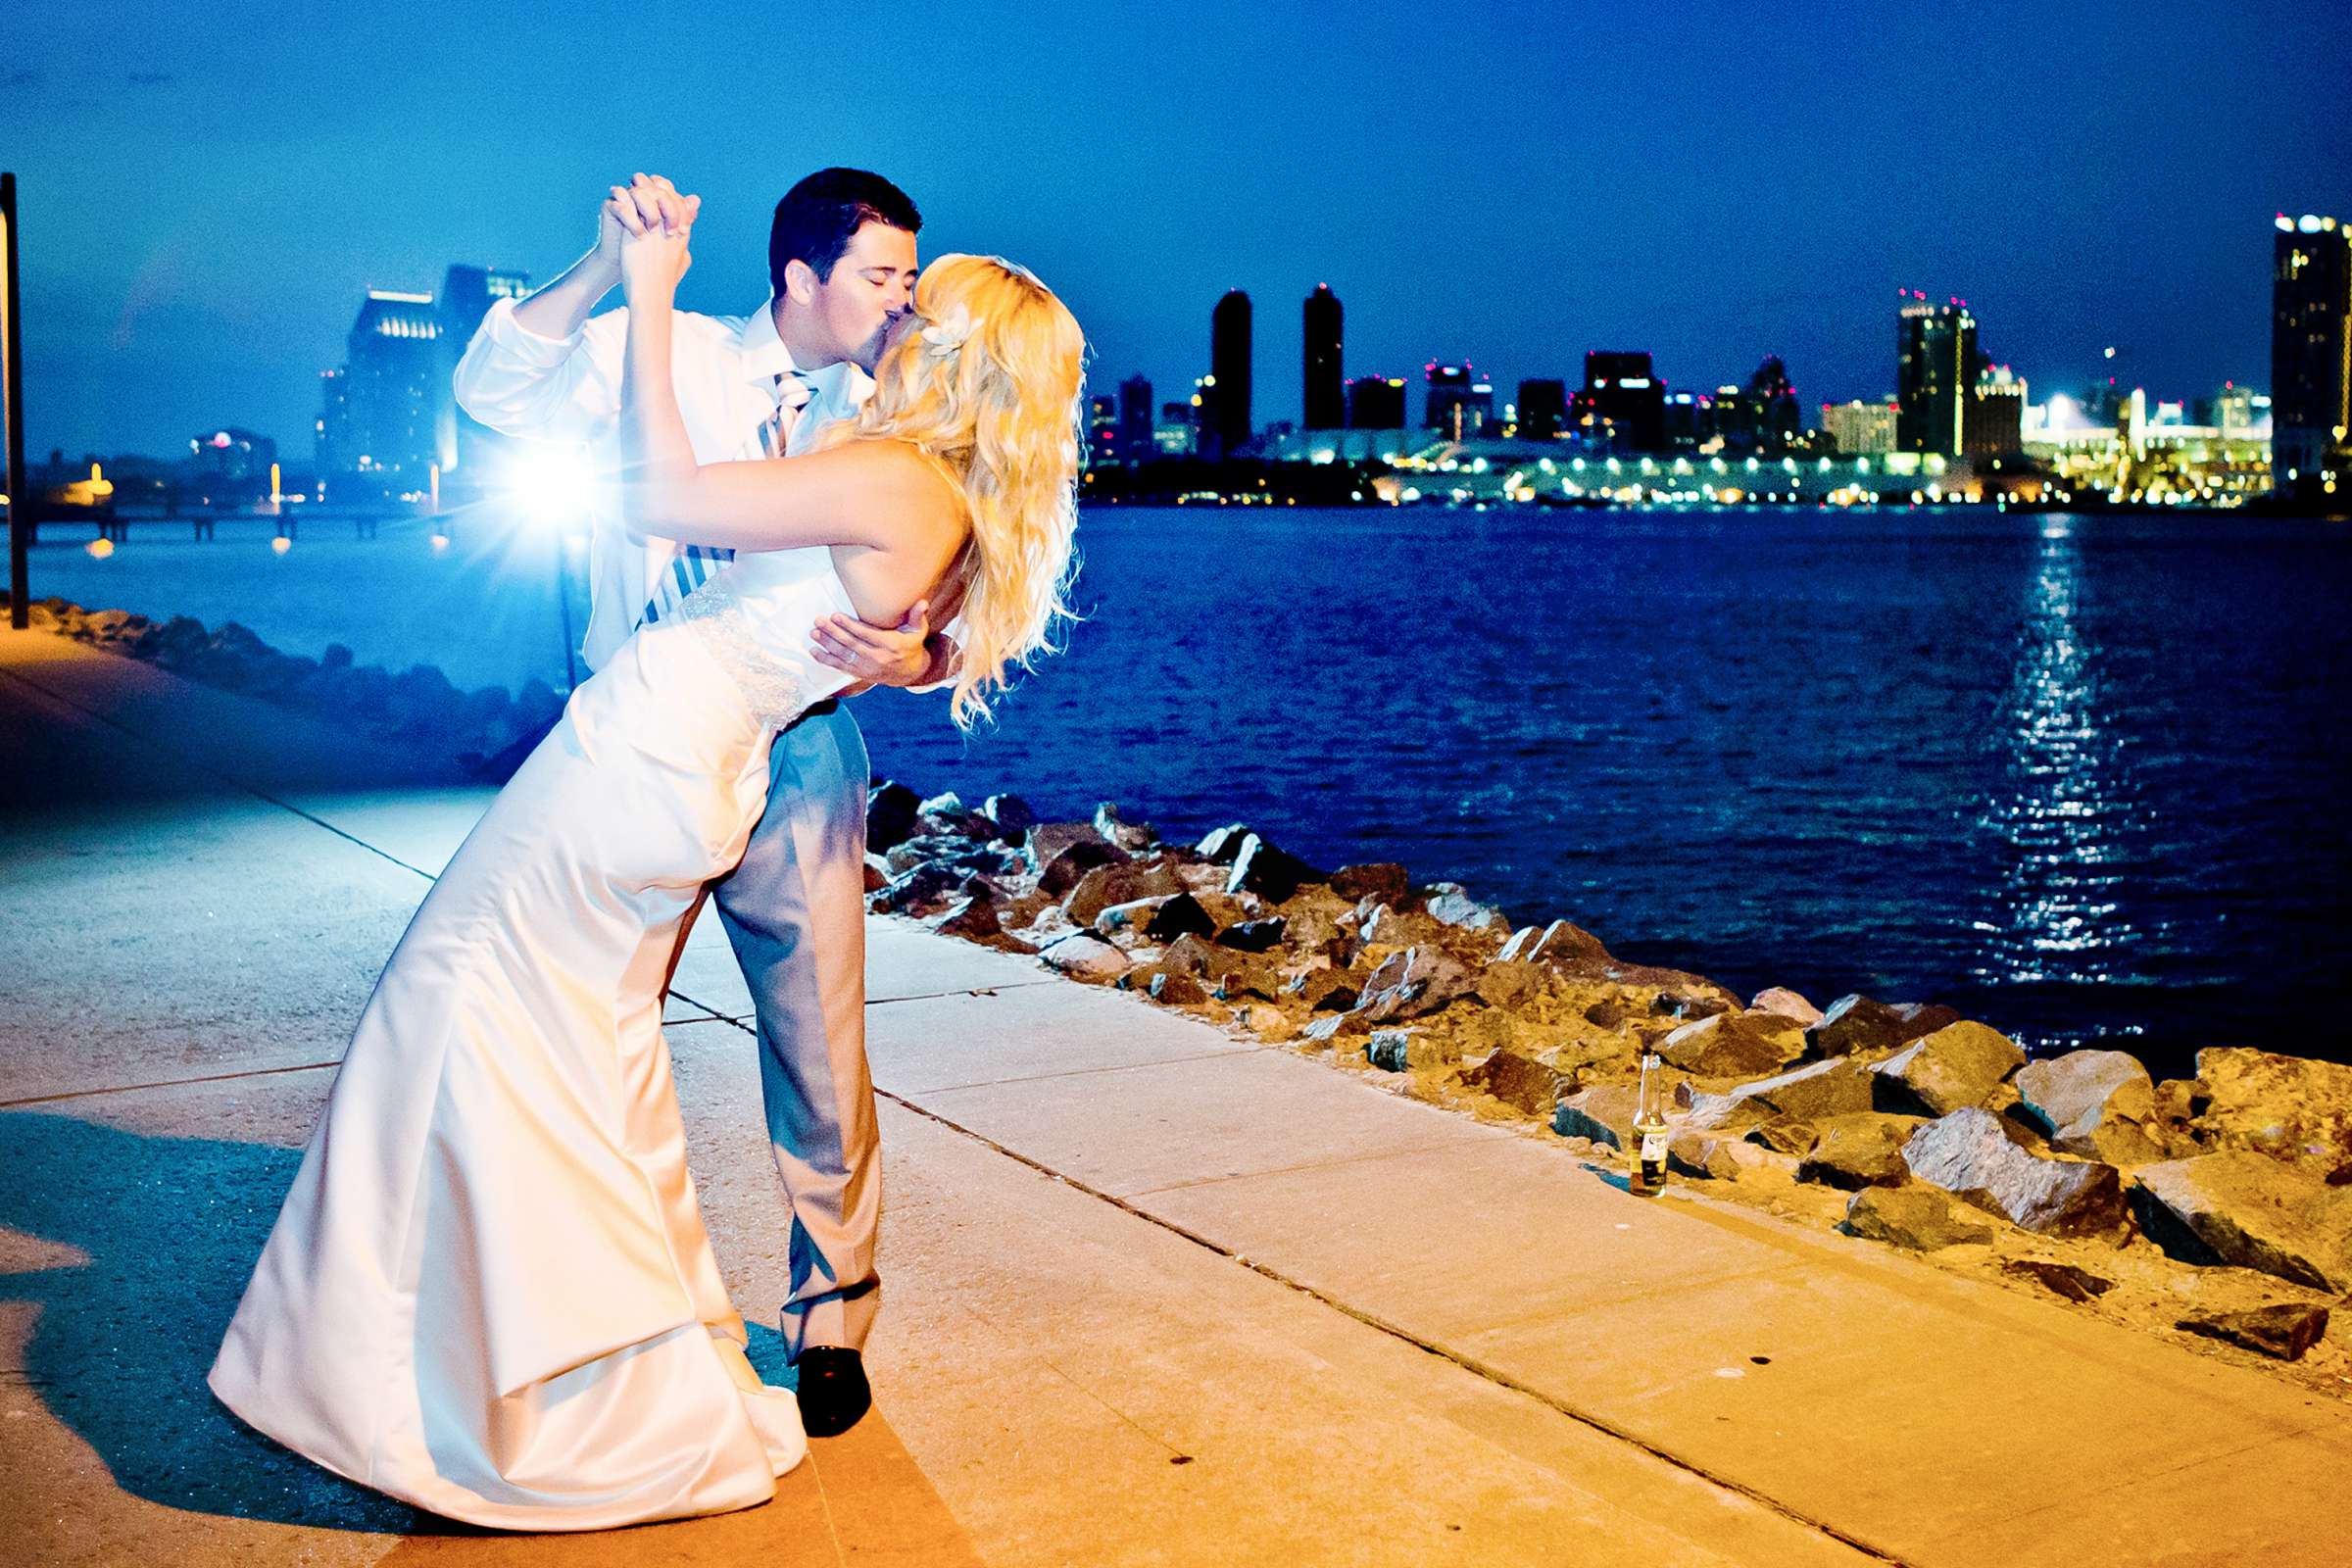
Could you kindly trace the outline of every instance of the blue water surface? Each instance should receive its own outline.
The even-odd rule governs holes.
[[[878,693],[858,705],[877,770],[928,791],[1019,792],[1049,815],[1082,814],[1109,799],[1177,838],[1240,819],[1318,863],[1399,858],[1422,879],[1456,879],[1525,922],[1565,915],[1595,930],[1622,956],[1697,970],[1744,992],[1770,984],[1950,1003],[2040,1049],[2106,1041],[2176,1071],[2198,1045],[2246,1044],[2343,1056],[2324,1004],[2344,965],[2346,694],[2352,545],[2340,525],[2277,519],[1748,510],[1672,514],[1204,508],[1090,512],[1075,601],[1086,616],[977,735],[950,729],[943,701]],[[204,544],[145,523],[111,561],[90,561],[66,534],[34,553],[34,591],[146,612],[240,620],[289,653],[347,643],[364,662],[438,662],[462,686],[564,678],[554,541],[476,516],[438,551],[416,523],[359,541],[318,526],[282,558],[270,554],[266,523]]]

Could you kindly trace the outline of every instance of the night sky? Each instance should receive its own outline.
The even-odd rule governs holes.
[[[2352,8],[2316,4],[1751,6],[1693,0],[1649,19],[1619,5],[1288,7],[1191,3],[986,6],[569,6],[547,14],[429,3],[373,8],[77,2],[15,8],[0,28],[0,165],[19,173],[24,216],[27,449],[172,454],[199,428],[244,424],[307,462],[318,368],[332,366],[367,286],[435,290],[450,261],[523,268],[543,282],[588,244],[602,187],[643,167],[706,197],[688,306],[742,313],[764,298],[764,225],[776,195],[812,167],[858,163],[898,178],[925,209],[924,251],[994,250],[1032,266],[1069,301],[1094,341],[1100,389],[1140,368],[1169,399],[1206,368],[1208,309],[1228,286],[1256,301],[1257,421],[1299,416],[1299,301],[1326,280],[1347,304],[1347,373],[1414,374],[1429,358],[1472,359],[1507,398],[1522,375],[1578,376],[1587,348],[1649,348],[1675,387],[1710,387],[1781,353],[1806,404],[1891,391],[1896,289],[1964,296],[1980,315],[1983,347],[2047,392],[2084,385],[2115,343],[2123,378],[2171,399],[2268,377],[2268,271],[2275,211],[2352,213]]]

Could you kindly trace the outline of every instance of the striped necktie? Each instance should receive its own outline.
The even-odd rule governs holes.
[[[640,624],[652,624],[673,614],[684,600],[734,557],[733,549],[690,544],[678,547],[656,583],[640,616]],[[814,389],[810,378],[797,369],[778,374],[774,383],[775,410],[760,429],[760,449],[767,458],[782,457],[800,414],[811,400]]]

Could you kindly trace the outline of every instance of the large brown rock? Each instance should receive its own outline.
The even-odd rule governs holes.
[[[1075,924],[1089,927],[1105,908],[1143,900],[1172,896],[1185,891],[1171,868],[1157,864],[1121,863],[1100,865],[1085,874],[1063,902],[1063,908]]]
[[[1758,992],[1748,1004],[1751,1010],[1774,1012],[1793,1019],[1801,1026],[1809,1027],[1821,1021],[1824,1012],[1800,994],[1786,988],[1774,987]]]
[[[1499,909],[1471,898],[1459,884],[1436,883],[1425,888],[1425,911],[1430,917],[1447,925],[1476,930],[1508,929],[1509,921]]]
[[[1075,978],[1109,981],[1126,972],[1132,965],[1126,954],[1109,942],[1090,931],[1080,930],[1057,939],[1040,950],[1039,957],[1050,966]]]
[[[2128,1233],[2128,1222],[2119,1172],[2104,1163],[2041,1158],[2016,1146],[2002,1130],[2000,1118],[1982,1108],[1965,1106],[1918,1129],[1904,1146],[1904,1159],[1915,1177],[1998,1214],[2023,1229],[2044,1235],[2095,1237],[2118,1242]]]
[[[894,781],[886,781],[869,787],[866,814],[867,850],[876,853],[887,852],[914,833],[921,800],[910,787]]]
[[[1141,853],[1150,849],[1158,841],[1150,823],[1127,818],[1114,803],[1104,802],[1099,804],[1093,824],[1099,834],[1106,841],[1130,853]]]
[[[1878,1066],[1877,1100],[1883,1109],[1941,1116],[1965,1106],[1983,1106],[2010,1074],[2025,1063],[2025,1054],[2010,1039],[1981,1024],[1960,1020],[1919,1039]]]
[[[1098,912],[1091,925],[1100,934],[1109,936],[1124,930],[1140,930],[1151,943],[1169,943],[1186,934],[1206,935],[1215,929],[1213,920],[1192,894],[1180,892],[1151,896],[1107,906]]]
[[[2144,1166],[2134,1172],[2132,1200],[2144,1232],[2169,1253],[2194,1263],[2238,1265],[2337,1295],[2352,1292],[2352,1190],[2327,1186],[2307,1172],[2248,1151],[2232,1150]]]
[[[1371,897],[1385,904],[1399,905],[1405,900],[1411,886],[1405,866],[1394,861],[1347,865],[1332,873],[1330,885],[1334,893],[1351,902]]]
[[[1463,1081],[1529,1114],[1549,1117],[1563,1092],[1573,1092],[1577,1086],[1573,1075],[1561,1073],[1541,1060],[1511,1049],[1497,1049],[1475,1065],[1464,1066]]]
[[[1251,830],[1245,824],[1236,822],[1210,831],[1195,846],[1195,853],[1207,861],[1228,866],[1238,855],[1246,841],[1254,836]]]
[[[1815,1124],[1813,1145],[1800,1160],[1797,1179],[1849,1190],[1872,1186],[1901,1186],[1910,1175],[1903,1152],[1908,1139],[1922,1123],[1917,1118],[1867,1112],[1828,1117]]]
[[[1556,965],[1579,958],[1606,961],[1609,956],[1603,944],[1590,932],[1564,919],[1556,919],[1544,927],[1528,926],[1515,932],[1498,957],[1505,959],[1520,959]]]
[[[1676,1028],[1656,1044],[1655,1051],[1667,1062],[1683,1070],[1703,1077],[1742,1076],[1775,1072],[1803,1053],[1803,1029],[1792,1020],[1773,1013],[1725,1013],[1703,1017]]]
[[[1774,1111],[1760,1101],[1744,1095],[1697,1093],[1693,1096],[1692,1102],[1681,1119],[1683,1125],[1697,1130],[1726,1133],[1736,1136],[1775,1115]]]
[[[1638,1091],[1623,1086],[1601,1085],[1580,1090],[1559,1101],[1553,1109],[1553,1130],[1564,1137],[1581,1137],[1623,1150],[1632,1136],[1632,1125],[1638,1109]]]
[[[2326,1304],[2285,1302],[2244,1310],[2197,1314],[2179,1320],[2175,1326],[2183,1331],[2231,1343],[2277,1359],[2298,1360],[2326,1335],[2330,1310]]]
[[[2015,1076],[2020,1101],[2017,1111],[2044,1131],[2055,1150],[2129,1167],[2168,1157],[2160,1137],[2153,1083],[2143,1064],[2126,1052],[2081,1050],[2028,1063]]]
[[[1053,848],[1052,837],[1062,824],[1032,828],[1023,850],[1039,870],[1038,890],[1057,900],[1067,895],[1089,873],[1103,866],[1128,863],[1132,857],[1093,835],[1091,824],[1075,824],[1089,835]]]
[[[1434,945],[1409,948],[1390,956],[1371,975],[1351,1015],[1367,1025],[1426,1015],[1440,1010],[1474,992],[1477,978],[1467,967]]]
[[[1324,966],[1303,970],[1284,980],[1282,992],[1302,1002],[1312,1010],[1345,1011],[1353,1007],[1359,999],[1361,975],[1338,967]]]
[[[1913,1185],[1898,1187],[1864,1187],[1850,1201],[1841,1227],[1850,1234],[1918,1251],[1936,1250],[1951,1246],[1991,1242],[1993,1229],[1967,1216],[1974,1211],[1956,1206],[1943,1193],[1932,1187]]]
[[[1003,925],[998,903],[983,893],[974,893],[949,907],[944,913],[930,922],[932,929],[941,934],[978,942],[991,942],[1003,934]]]
[[[1685,1126],[1670,1135],[1668,1166],[1687,1175],[1715,1180],[1737,1180],[1765,1174],[1786,1177],[1791,1159],[1733,1135]]]
[[[1320,874],[1303,861],[1276,848],[1253,832],[1244,840],[1233,860],[1225,891],[1229,894],[1253,893],[1276,905],[1290,899],[1302,886],[1320,879]]]
[[[1875,1053],[1896,1048],[1959,1020],[1959,1015],[1947,1006],[1921,1004],[1888,1004],[1855,993],[1838,999],[1807,1032],[1809,1050],[1821,1056],[1836,1056]]]
[[[2325,1180],[2352,1181],[2352,1066],[2239,1048],[2209,1048],[2197,1053],[2197,1092],[2206,1103],[2194,1126],[2202,1139],[2225,1147],[2250,1149],[2299,1166]]]
[[[1873,1075],[1866,1064],[1853,1060],[1836,1059],[1803,1066],[1771,1078],[1740,1085],[1732,1094],[1750,1099],[1788,1116],[1804,1120],[1873,1110]]]

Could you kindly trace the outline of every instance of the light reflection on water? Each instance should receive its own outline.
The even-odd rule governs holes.
[[[2072,520],[2055,516],[2047,520],[2026,593],[2025,619],[1996,745],[2004,754],[2004,790],[1987,802],[1978,825],[2001,846],[2002,864],[1991,917],[1975,922],[1984,940],[1971,973],[1987,984],[2089,984],[2131,981],[2141,935],[2121,898],[2148,823],[2122,745],[2113,730],[2103,698],[2099,650],[2082,623],[2082,559]]]

